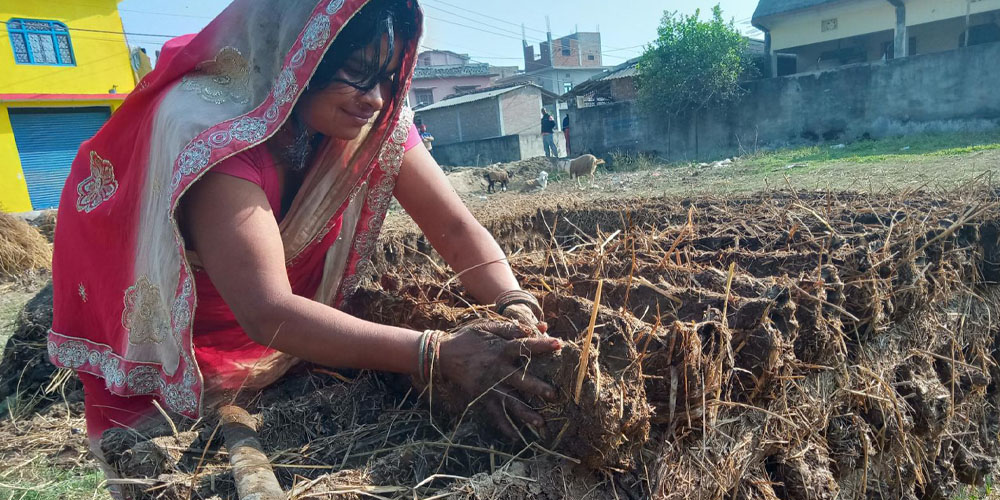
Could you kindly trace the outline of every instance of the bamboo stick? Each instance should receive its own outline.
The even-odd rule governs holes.
[[[230,405],[222,408],[219,411],[224,441],[228,450],[238,497],[245,500],[283,500],[285,495],[278,482],[268,459],[262,448],[256,429],[256,424],[245,410],[236,406]]]

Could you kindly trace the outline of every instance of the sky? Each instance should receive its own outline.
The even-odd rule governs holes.
[[[758,0],[698,0],[694,1],[662,0],[629,0],[621,2],[602,0],[550,0],[546,2],[533,0],[475,1],[467,0],[421,0],[426,19],[423,49],[449,50],[470,55],[473,60],[503,66],[523,66],[521,24],[525,26],[528,42],[534,45],[545,39],[547,15],[555,38],[579,31],[601,31],[605,66],[614,66],[642,53],[643,46],[655,38],[657,26],[665,11],[677,11],[689,14],[700,8],[704,18],[715,4],[720,4],[725,18],[735,20],[738,28],[747,35],[762,38],[762,34],[748,24]],[[229,4],[230,0],[174,0],[166,3],[159,0],[123,0],[118,5],[130,46],[145,47],[151,58],[168,37],[197,32]]]

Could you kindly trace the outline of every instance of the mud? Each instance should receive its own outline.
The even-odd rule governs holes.
[[[531,401],[547,419],[545,426],[516,443],[503,439],[472,408],[467,416],[445,405],[429,409],[428,397],[400,377],[305,368],[247,405],[261,420],[261,435],[284,487],[299,494],[338,498],[454,495],[458,498],[716,498],[734,499],[949,498],[962,485],[978,485],[997,470],[1000,394],[1000,328],[992,318],[1000,317],[998,214],[995,197],[984,193],[914,194],[906,199],[848,193],[772,193],[755,197],[653,201],[624,206],[564,206],[493,214],[482,218],[508,252],[519,281],[540,298],[551,333],[568,341],[561,355],[531,359],[527,371],[552,381],[560,390],[556,402]],[[420,235],[399,227],[381,241],[374,273],[354,300],[350,312],[374,321],[419,329],[448,329],[489,312],[472,304]],[[171,454],[154,450],[150,432],[109,450],[109,456],[127,476],[143,478],[159,493],[185,483],[193,498],[231,495],[231,483],[210,420],[177,424],[196,433],[189,444],[159,445]],[[594,307],[599,312],[580,403],[572,395],[585,331]],[[137,465],[138,452],[160,458],[154,471]],[[592,302],[603,279],[601,304]]]

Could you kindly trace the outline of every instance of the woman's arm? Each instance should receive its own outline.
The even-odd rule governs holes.
[[[458,196],[434,159],[425,148],[411,148],[404,156],[394,193],[401,205],[418,225],[433,247],[455,272],[463,273],[460,278],[467,291],[481,303],[493,303],[499,294],[507,290],[518,289],[519,285],[510,268],[505,255],[490,233],[477,221]]]
[[[277,223],[263,191],[253,183],[227,175],[208,173],[186,194],[183,202],[184,218],[190,242],[211,280],[250,338],[259,343],[309,361],[333,367],[367,369],[413,374],[417,367],[419,332],[367,322],[304,297],[294,295],[287,277],[283,247]]]
[[[420,333],[411,330],[371,323],[293,293],[287,277],[283,247],[277,223],[262,189],[251,182],[226,175],[209,173],[186,194],[181,208],[186,232],[209,277],[249,337],[256,342],[309,361],[333,367],[365,369],[411,374],[417,373]],[[527,353],[542,354],[558,350],[561,345],[556,339],[526,338],[514,341],[500,340],[524,336],[514,332],[520,328],[507,322],[462,328],[440,342],[440,375],[453,384],[472,401],[481,398],[493,414],[495,422],[509,434],[515,435],[502,409],[507,407],[519,421],[540,425],[542,417],[517,399],[509,396],[511,389],[552,399],[554,391],[548,384],[524,372],[521,358]]]

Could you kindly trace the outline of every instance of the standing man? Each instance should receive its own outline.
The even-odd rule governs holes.
[[[558,158],[559,154],[558,149],[555,143],[553,135],[557,124],[555,120],[546,109],[542,108],[541,129],[544,149],[546,157],[553,157]]]
[[[561,125],[565,140],[565,144],[566,152],[567,157],[571,155],[570,136],[570,119],[568,113],[563,117]]]

